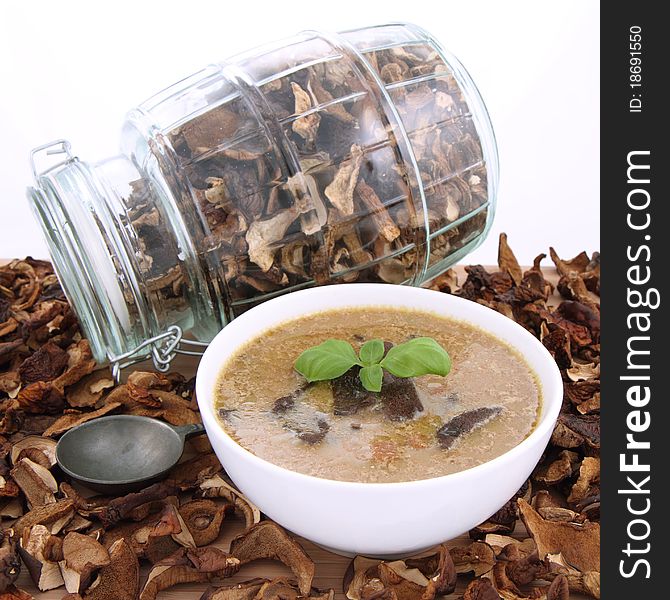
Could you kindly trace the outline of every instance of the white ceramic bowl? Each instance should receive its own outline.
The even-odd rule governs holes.
[[[562,379],[553,358],[534,336],[508,318],[476,303],[438,292],[418,288],[383,284],[348,284],[303,290],[273,299],[246,312],[223,329],[210,344],[199,365],[196,384],[197,398],[205,427],[214,450],[232,480],[265,514],[289,530],[337,553],[390,557],[418,552],[464,533],[493,514],[517,491],[533,470],[549,440],[562,403]],[[543,398],[541,417],[536,429],[520,444],[497,458],[468,470],[431,479],[399,483],[361,483],[327,480],[290,471],[259,458],[236,443],[217,422],[213,405],[213,393],[218,375],[225,362],[242,344],[265,330],[288,320],[323,310],[362,306],[384,306],[413,308],[469,322],[491,333],[518,350],[539,377]]]

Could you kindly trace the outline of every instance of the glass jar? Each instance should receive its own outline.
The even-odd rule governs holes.
[[[333,34],[309,32],[208,67],[152,97],[128,114],[122,133],[121,154],[93,164],[77,159],[63,140],[33,150],[35,187],[28,189],[32,207],[43,228],[60,281],[81,322],[97,361],[116,364],[153,354],[157,368],[166,369],[184,331],[204,344],[233,318],[258,303],[283,293],[316,285],[357,281],[420,285],[444,271],[483,241],[493,218],[498,177],[497,151],[492,127],[480,95],[465,69],[426,32],[411,24],[392,24]],[[61,154],[55,164],[46,163],[48,154]]]

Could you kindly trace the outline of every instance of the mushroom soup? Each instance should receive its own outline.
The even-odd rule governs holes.
[[[225,431],[244,448],[275,465],[320,478],[360,482],[398,482],[433,478],[467,469],[495,458],[519,444],[532,432],[539,414],[541,395],[537,378],[521,356],[504,342],[474,326],[426,312],[378,307],[342,309],[317,313],[283,323],[246,342],[224,365],[217,383],[215,402],[218,418]],[[309,383],[295,368],[297,358],[307,349],[333,338],[349,342],[356,354],[367,340],[382,339],[386,356],[393,347],[427,335],[449,353],[452,368],[447,376],[428,374],[413,378],[397,377],[384,370],[380,392],[369,392],[362,384],[358,365],[332,380]]]

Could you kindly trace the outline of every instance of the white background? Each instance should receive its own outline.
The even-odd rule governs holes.
[[[599,248],[599,3],[595,0],[538,2],[522,0],[320,0],[287,2],[251,0],[132,2],[35,1],[4,3],[0,20],[0,151],[0,257],[46,256],[46,249],[25,200],[25,187],[32,182],[27,157],[32,147],[62,136],[70,140],[78,157],[94,161],[116,153],[120,127],[126,111],[156,92],[205,65],[273,39],[282,38],[307,28],[337,30],[390,21],[412,21],[426,28],[463,62],[478,86],[490,112],[499,145],[501,173],[497,215],[489,238],[466,262],[494,263],[497,255],[497,234],[505,230],[518,257],[524,264],[552,244],[565,257]]]

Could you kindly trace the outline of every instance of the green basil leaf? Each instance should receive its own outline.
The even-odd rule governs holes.
[[[381,392],[383,373],[381,365],[376,364],[376,365],[362,367],[359,372],[359,377],[362,384],[365,389],[372,392]]]
[[[395,346],[390,349],[385,358],[381,361],[380,365],[395,376],[404,378],[411,377],[416,377],[427,374],[434,374],[444,376],[448,374],[451,368],[451,360],[448,354],[433,338],[425,337],[419,337]]]
[[[361,346],[359,353],[360,359],[363,365],[369,366],[378,364],[384,355],[384,344],[382,340],[378,339],[374,339],[366,342]]]
[[[353,366],[360,364],[352,345],[344,340],[334,339],[329,339],[321,344],[305,350],[298,358],[293,367],[310,382],[333,379],[342,375]]]

